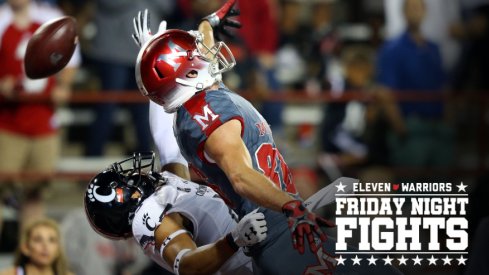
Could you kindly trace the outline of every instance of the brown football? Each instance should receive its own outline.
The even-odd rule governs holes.
[[[74,52],[77,43],[76,22],[75,18],[68,16],[64,16],[59,18],[46,22],[37,29],[29,41],[27,47],[25,55],[24,64],[26,74],[29,78],[34,79],[45,78],[58,72],[64,68],[71,58]]]

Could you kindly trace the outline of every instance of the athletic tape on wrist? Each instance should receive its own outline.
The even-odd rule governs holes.
[[[234,239],[231,233],[228,233],[226,236],[226,240],[231,248],[235,251],[235,252],[239,250],[239,247],[234,240]]]
[[[219,17],[218,17],[216,12],[213,13],[203,18],[208,21],[212,27],[215,27],[219,25],[220,21]]]
[[[179,267],[181,260],[181,259],[186,253],[190,252],[191,249],[182,249],[177,255],[174,261],[173,268],[174,274],[179,275]]]
[[[163,258],[163,254],[164,250],[166,247],[170,242],[173,239],[177,236],[181,234],[187,233],[188,234],[191,236],[192,236],[191,233],[186,230],[182,229],[181,229],[179,230],[178,230],[169,235],[163,242],[160,248],[160,254]]]

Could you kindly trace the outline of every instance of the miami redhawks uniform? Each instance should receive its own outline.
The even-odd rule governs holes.
[[[168,172],[163,172],[162,175],[166,179],[166,183],[153,194],[145,200],[135,213],[132,226],[133,230],[133,235],[144,251],[151,259],[167,270],[173,272],[173,268],[166,263],[155,248],[155,242],[154,231],[168,213],[178,213],[184,216],[192,223],[193,229],[190,233],[195,243],[199,246],[205,245],[216,241],[231,231],[236,225],[237,216],[220,198],[218,194],[208,187],[184,180]],[[221,268],[217,274],[252,274],[251,258],[245,256],[240,248]]]
[[[235,119],[241,122],[242,128],[241,136],[251,156],[254,169],[261,172],[271,180],[281,189],[297,197],[297,193],[289,169],[275,144],[268,124],[250,103],[238,95],[221,86],[218,90],[204,91],[195,95],[178,109],[174,127],[175,135],[181,151],[186,160],[199,172],[208,183],[224,196],[231,207],[242,217],[259,206],[237,194],[225,174],[204,151],[204,143],[213,131],[226,122]],[[264,213],[267,222],[268,232],[266,240],[249,248],[249,252],[257,265],[254,270],[257,274],[329,274],[326,270],[333,270],[329,266],[335,262],[333,257],[336,240],[329,238],[316,253],[312,253],[307,247],[303,255],[293,248],[290,233],[285,215],[281,213],[260,207],[259,211]],[[335,274],[398,274],[390,268],[376,267],[355,268],[341,266],[336,269]]]
[[[235,119],[240,121],[242,125],[242,137],[251,155],[254,169],[260,171],[273,181],[279,188],[292,194],[297,193],[288,168],[280,153],[276,147],[268,124],[250,103],[241,97],[229,91],[223,87],[216,91],[200,92],[184,104],[178,111],[174,128],[176,138],[183,155],[196,171],[202,174],[207,182],[220,190],[235,211],[242,217],[259,206],[242,197],[235,192],[225,174],[204,152],[205,141],[212,132],[227,121]]]

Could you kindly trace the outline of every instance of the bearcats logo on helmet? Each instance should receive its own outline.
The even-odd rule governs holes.
[[[100,186],[96,186],[92,183],[91,183],[88,188],[87,193],[88,198],[93,202],[96,200],[100,202],[105,203],[112,201],[116,196],[116,192],[112,187],[111,189],[111,193],[107,195],[100,194],[96,191],[100,188]]]

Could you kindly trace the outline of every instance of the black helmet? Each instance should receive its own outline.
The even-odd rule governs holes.
[[[154,172],[154,152],[148,152],[146,153],[134,153],[132,157],[122,161],[114,163],[107,169],[95,176],[88,185],[85,194],[84,201],[86,214],[90,224],[95,231],[105,237],[113,239],[125,239],[132,236],[132,221],[135,212],[141,202],[153,193],[161,178],[158,173]],[[132,166],[128,169],[124,169],[122,165],[126,165],[132,160]],[[141,169],[151,167],[149,172],[143,172]],[[149,163],[144,164],[142,163],[149,161]]]

